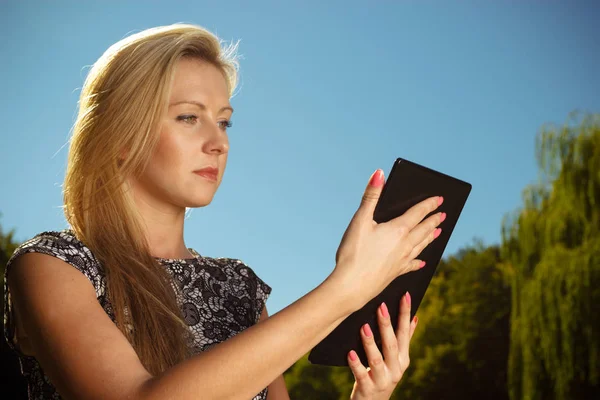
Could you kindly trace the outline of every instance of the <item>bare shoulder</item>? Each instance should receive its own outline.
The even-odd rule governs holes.
[[[26,253],[13,260],[7,282],[10,289],[14,315],[32,353],[61,395],[68,398],[124,398],[134,394],[150,376],[144,368],[132,347],[98,302],[93,285],[82,273],[64,261],[49,255],[38,253]]]

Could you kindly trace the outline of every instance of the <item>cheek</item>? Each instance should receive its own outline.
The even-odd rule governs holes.
[[[169,135],[169,132],[162,132],[160,139],[149,162],[148,170],[153,177],[158,180],[170,180],[174,179],[179,170],[182,168],[182,164],[185,159],[185,146],[179,143],[175,140],[173,135]]]

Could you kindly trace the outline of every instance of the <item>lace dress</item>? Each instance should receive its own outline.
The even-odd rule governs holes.
[[[272,289],[256,275],[252,269],[238,259],[205,257],[190,249],[195,257],[190,259],[157,259],[169,272],[178,288],[177,299],[183,313],[184,318],[193,334],[193,350],[195,354],[206,350],[224,341],[258,322],[261,312]],[[27,381],[29,399],[62,399],[35,358],[20,353],[17,346],[13,343],[14,329],[11,316],[12,309],[6,277],[9,272],[11,263],[21,254],[33,252],[48,254],[63,260],[77,269],[87,277],[94,287],[98,301],[110,318],[114,321],[114,316],[106,292],[106,280],[102,268],[90,250],[68,230],[57,232],[43,232],[20,245],[7,264],[5,282],[4,332],[9,346],[18,353],[21,366],[21,371]],[[252,400],[265,400],[267,396],[266,387]]]

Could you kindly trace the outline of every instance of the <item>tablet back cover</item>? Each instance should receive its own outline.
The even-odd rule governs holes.
[[[411,295],[411,319],[416,313],[445,249],[471,190],[471,184],[398,157],[394,164],[375,210],[374,219],[377,223],[386,222],[406,212],[409,208],[428,197],[441,195],[445,198],[443,204],[431,214],[439,212],[446,212],[447,216],[440,226],[442,230],[440,236],[424,249],[417,258],[426,261],[426,265],[423,269],[402,275],[395,279],[388,287],[359,310],[348,317],[310,352],[308,360],[315,364],[335,366],[347,366],[347,355],[350,350],[355,350],[364,365],[368,365],[365,352],[360,337],[360,327],[367,322],[373,331],[376,342],[381,352],[381,341],[376,313],[380,303],[385,302],[389,310],[394,330],[397,326],[400,299],[408,290]]]

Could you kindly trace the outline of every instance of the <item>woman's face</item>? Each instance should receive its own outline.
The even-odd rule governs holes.
[[[202,60],[184,58],[179,61],[176,68],[170,96],[168,110],[161,120],[160,139],[148,166],[141,177],[133,184],[136,197],[159,209],[170,208],[200,207],[210,204],[222,179],[226,165],[229,145],[226,131],[233,111],[229,102],[229,92],[226,80],[220,69]]]

